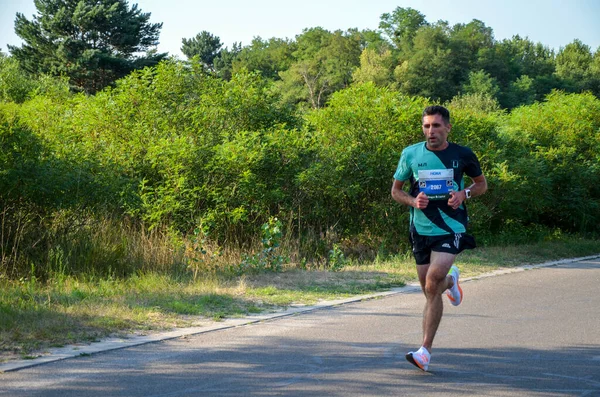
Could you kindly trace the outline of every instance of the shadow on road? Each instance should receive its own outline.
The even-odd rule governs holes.
[[[295,339],[275,338],[267,349],[260,343],[196,349],[183,341],[165,344],[156,344],[156,349],[136,348],[79,359],[76,378],[52,385],[52,396],[75,396],[86,390],[85,395],[144,396],[240,396],[292,395],[297,396],[337,396],[460,395],[593,396],[600,395],[600,346],[570,346],[560,350],[512,349],[436,349],[428,374],[416,369],[403,359],[408,347],[401,344],[344,344],[325,341],[302,343]],[[54,364],[56,373],[65,374],[60,368],[67,362]],[[128,360],[133,351],[136,357],[135,362]]]

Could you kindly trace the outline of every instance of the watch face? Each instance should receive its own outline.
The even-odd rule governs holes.
[[[471,192],[468,188],[467,190],[466,188],[465,193],[466,198],[471,198]]]

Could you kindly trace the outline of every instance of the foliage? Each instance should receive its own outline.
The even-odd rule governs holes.
[[[470,72],[469,75],[468,82],[463,85],[463,92],[467,94],[481,94],[488,97],[495,98],[499,92],[499,88],[494,78],[493,78],[483,70],[476,72]]]
[[[589,46],[577,39],[563,48],[561,48],[556,58],[556,75],[564,81],[566,86],[575,91],[595,89],[600,79],[600,74],[594,72],[592,65],[594,58]]]
[[[105,0],[97,1],[85,0],[73,1],[53,0],[35,1],[38,14],[30,21],[23,14],[17,13],[15,24],[15,32],[25,43],[22,47],[8,46],[11,53],[20,63],[25,70],[31,73],[44,73],[56,76],[67,75],[73,87],[88,93],[94,93],[138,68],[155,64],[167,54],[159,54],[149,51],[158,44],[159,32],[163,24],[149,24],[150,14],[141,12],[135,3],[130,9],[126,0]],[[148,51],[145,56],[134,56],[135,53]]]
[[[217,57],[215,57],[213,64],[216,75],[221,78],[225,80],[231,80],[233,73],[233,64],[235,60],[238,56],[241,51],[241,44],[236,42],[232,46],[231,50],[227,47],[221,50],[220,51]]]
[[[529,104],[531,96],[536,100],[541,101],[553,88],[563,88],[561,82],[553,77],[555,66],[555,59],[554,52],[540,43],[534,43],[517,35],[498,43],[491,49],[481,61],[485,70],[498,81],[501,90],[498,96],[501,105],[506,108],[513,108],[523,104]],[[520,86],[519,79],[533,79],[533,85],[528,89],[528,93],[522,97],[519,96],[519,91],[515,89],[515,83]]]
[[[348,262],[343,252],[338,244],[334,244],[332,249],[329,251],[328,258],[328,265],[330,270],[335,271],[340,271]]]
[[[597,145],[599,141],[600,121],[600,100],[591,94],[569,95],[556,92],[549,96],[546,102],[516,109],[504,122],[501,136],[506,143],[504,154],[506,172],[513,174],[512,182],[508,186],[502,207],[506,219],[511,219],[524,225],[535,223],[551,227],[559,227],[564,230],[583,232],[598,231],[596,220],[600,214],[599,194],[600,173]]]
[[[424,15],[415,9],[398,7],[391,13],[385,13],[381,15],[381,20],[379,26],[385,33],[389,40],[406,53],[411,51],[415,35],[420,28],[428,25]]]
[[[197,280],[200,275],[215,274],[217,270],[216,263],[216,259],[223,253],[218,248],[214,250],[210,249],[209,233],[205,227],[201,226],[194,229],[193,236],[191,243],[186,249],[187,268],[192,271],[193,279]]]
[[[274,38],[268,40],[264,40],[259,37],[255,37],[249,45],[240,49],[236,55],[232,62],[232,69],[234,73],[243,70],[247,70],[253,72],[259,72],[261,76],[267,79],[280,80],[279,73],[288,69],[293,61],[293,54],[296,49],[296,43],[289,40]]]
[[[451,25],[446,21],[428,22],[423,14],[414,9],[398,7],[391,12],[381,14],[378,29],[328,31],[320,27],[308,27],[293,39],[256,37],[246,46],[236,42],[231,49],[223,48],[218,37],[204,30],[192,39],[183,39],[182,50],[190,60],[194,57],[210,72],[227,81],[237,73],[256,72],[266,79],[277,82],[276,89],[283,102],[305,109],[324,107],[333,93],[352,85],[371,81],[380,86],[389,86],[405,95],[425,97],[442,103],[462,94],[479,93],[493,96],[504,109],[511,109],[541,101],[553,90],[600,93],[600,50],[592,54],[590,47],[576,39],[556,53],[548,47],[517,35],[501,41],[495,40],[492,29],[479,20]],[[149,24],[149,13],[142,13],[135,4],[130,10],[125,0],[62,2],[58,0],[39,1],[38,15],[30,22],[19,13],[15,28],[27,43],[21,48],[9,47],[15,58],[29,74],[67,75],[73,87],[92,94],[134,70],[156,63],[167,55],[155,53],[152,48],[156,45],[161,24]],[[20,99],[28,90],[25,81],[10,83]],[[145,50],[145,56],[133,57]]]
[[[294,104],[305,101],[314,109],[322,107],[333,92],[349,86],[352,81],[352,72],[360,65],[361,43],[362,37],[358,32],[354,31],[343,32],[337,31],[333,33],[321,28],[306,29],[302,35],[297,36],[297,48],[293,55],[295,62],[291,64],[288,70],[280,72],[281,81],[279,88],[287,101]]]
[[[181,50],[184,55],[189,59],[196,57],[210,70],[214,70],[214,60],[220,55],[220,51],[222,44],[219,37],[213,35],[209,32],[203,31],[191,39],[182,38],[182,45]]]
[[[463,80],[462,75],[466,70],[458,58],[453,56],[459,52],[453,50],[455,46],[450,38],[448,26],[443,22],[423,27],[416,32],[413,44],[413,51],[409,57],[401,58],[401,62],[396,68],[394,72],[400,91],[409,95],[416,95],[443,101],[451,99],[459,90]]]
[[[241,263],[236,266],[232,266],[230,270],[235,274],[239,275],[246,274],[254,274],[267,271],[272,272],[281,272],[282,266],[287,260],[285,257],[279,254],[279,249],[282,237],[282,222],[275,217],[270,217],[267,223],[261,225],[262,239],[262,249],[259,253],[252,255],[242,254],[243,259]]]
[[[391,71],[393,60],[391,50],[385,50],[380,53],[377,49],[365,48],[362,52],[360,58],[360,67],[353,72],[352,78],[355,83],[365,83],[370,81],[379,86],[387,86],[393,84],[393,75]]]
[[[36,88],[35,80],[20,68],[19,64],[14,57],[9,57],[0,52],[0,101],[21,103],[25,101],[33,90]]]

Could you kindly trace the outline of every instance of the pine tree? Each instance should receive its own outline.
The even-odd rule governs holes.
[[[181,51],[188,59],[192,59],[194,56],[198,56],[201,62],[210,70],[214,69],[214,60],[220,55],[222,44],[219,37],[211,34],[210,32],[203,31],[191,39],[182,38],[182,44]]]
[[[22,13],[17,13],[15,23],[15,33],[25,41],[22,47],[9,46],[10,52],[20,63],[24,69],[32,73],[41,73],[67,76],[73,89],[93,94],[136,69],[156,64],[168,54],[158,54],[154,48],[157,44],[162,23],[149,24],[150,13],[142,13],[135,3],[130,9],[127,0],[34,0],[38,12],[30,22]]]

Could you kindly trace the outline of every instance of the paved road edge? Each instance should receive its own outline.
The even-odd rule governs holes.
[[[290,306],[285,310],[269,313],[264,313],[237,319],[228,319],[205,326],[179,328],[171,331],[138,336],[134,335],[122,338],[111,338],[90,344],[71,345],[60,348],[50,349],[45,355],[31,359],[26,359],[15,360],[0,364],[0,373],[9,372],[71,358],[86,356],[93,354],[172,339],[248,325],[275,319],[309,312],[335,306],[388,296],[403,293],[415,292],[420,290],[420,286],[416,283],[382,292],[365,295],[361,295],[344,299],[320,302],[310,306]],[[462,279],[460,282],[464,282],[540,268],[598,258],[600,255],[593,255],[584,257],[564,259],[532,265],[528,265],[498,270],[469,278]]]

